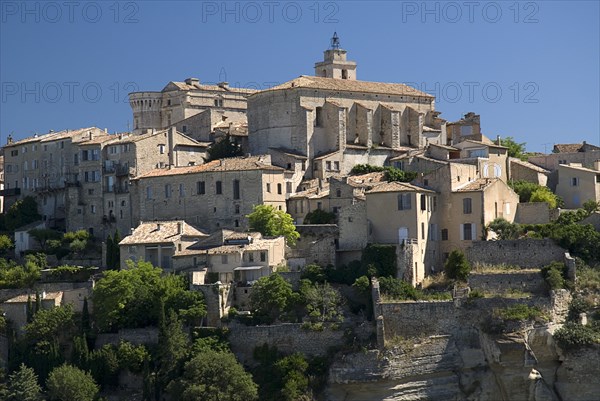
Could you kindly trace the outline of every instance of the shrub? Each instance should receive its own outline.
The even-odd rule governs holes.
[[[600,331],[596,326],[584,325],[572,322],[568,322],[554,333],[554,338],[562,349],[572,349],[590,345],[600,343]]]
[[[310,264],[305,266],[302,272],[301,277],[303,279],[307,279],[314,283],[322,283],[326,281],[327,277],[324,268],[319,265],[315,264]]]
[[[540,309],[536,307],[531,307],[527,305],[523,304],[517,304],[501,309],[495,309],[493,314],[503,320],[519,321],[528,320],[532,320],[542,316],[542,313]]]
[[[316,209],[306,214],[303,223],[306,224],[333,224],[335,221],[335,213],[326,211],[321,209]]]
[[[453,250],[450,254],[445,264],[444,269],[446,274],[449,278],[458,280],[462,281],[466,281],[471,270],[471,267],[465,256],[463,252],[459,250]]]

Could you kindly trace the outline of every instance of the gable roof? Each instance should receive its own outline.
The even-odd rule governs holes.
[[[467,183],[463,186],[458,188],[452,192],[474,192],[481,191],[485,189],[495,183],[502,180],[498,178],[479,178]]]
[[[349,92],[370,93],[392,95],[422,97],[433,99],[435,97],[405,84],[395,83],[386,83],[330,78],[301,75],[302,76],[258,93],[279,90],[283,90],[299,88],[328,90],[333,91]]]
[[[125,237],[118,245],[150,244],[165,243],[172,242],[183,236],[194,237],[204,237],[208,235],[201,231],[181,220],[172,220],[170,221],[162,221],[142,222],[136,227],[131,235]],[[181,232],[179,232],[179,225],[181,225]]]
[[[162,176],[170,176],[208,172],[242,171],[259,170],[277,171],[284,172],[283,168],[271,165],[265,162],[264,156],[252,156],[248,157],[239,157],[220,159],[199,165],[180,167],[176,167],[169,169],[154,169],[134,179],[140,179]]]
[[[572,153],[589,151],[596,150],[600,150],[600,147],[584,142],[580,144],[555,144],[553,148],[553,153]]]
[[[366,193],[368,194],[388,192],[417,192],[434,193],[436,192],[413,184],[394,181],[396,182],[389,182],[378,185]]]

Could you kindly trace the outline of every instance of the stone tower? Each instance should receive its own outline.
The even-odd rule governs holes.
[[[322,77],[340,79],[356,80],[356,70],[357,64],[353,61],[348,61],[346,57],[346,50],[341,49],[340,46],[339,38],[335,32],[331,40],[331,47],[324,52],[324,61],[315,64],[315,76]]]

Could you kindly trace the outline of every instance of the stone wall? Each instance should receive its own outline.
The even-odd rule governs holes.
[[[469,287],[474,290],[478,290],[495,294],[501,294],[515,290],[537,294],[542,294],[546,293],[546,285],[540,271],[516,271],[496,273],[473,273],[469,276],[468,281]]]
[[[518,203],[515,218],[515,223],[524,224],[545,224],[550,222],[550,211],[547,202],[533,202],[531,203]]]
[[[427,335],[442,334],[449,332],[451,328],[457,325],[456,312],[453,301],[416,301],[408,302],[381,303],[380,308],[383,319],[385,341],[389,341],[396,336],[409,337],[427,334]]]
[[[542,267],[554,261],[563,261],[565,250],[557,245],[552,240],[546,239],[522,239],[518,240],[486,241],[473,241],[472,246],[466,250],[466,256],[471,263],[476,263],[496,265],[505,264],[518,266],[526,268],[537,268]]]
[[[286,257],[295,259],[294,268],[306,266],[305,265],[314,263],[323,266],[331,265],[335,264],[336,251],[335,240],[338,235],[338,227],[334,224],[317,224],[313,225],[297,225],[296,227],[301,237],[293,249],[287,247],[286,252]]]
[[[36,289],[40,292],[44,292],[48,293],[55,292],[72,290],[81,289],[91,289],[93,285],[92,280],[87,282],[75,282],[77,283],[70,282],[48,283],[39,284]],[[31,293],[35,300],[35,290],[21,289],[0,289],[0,303],[20,295]]]
[[[322,331],[315,331],[303,329],[301,324],[291,323],[266,326],[247,326],[232,322],[229,326],[229,339],[231,346],[233,352],[242,363],[251,363],[254,348],[261,346],[266,343],[270,346],[276,346],[280,352],[288,353],[300,352],[308,356],[322,356],[327,354],[329,348],[341,346],[344,342],[344,330],[332,330],[326,329]]]
[[[117,333],[109,333],[99,334],[95,343],[95,349],[99,349],[104,345],[109,344],[118,345],[122,340],[136,345],[149,344],[154,344],[158,343],[158,327],[145,327],[147,328],[131,329],[122,329]]]

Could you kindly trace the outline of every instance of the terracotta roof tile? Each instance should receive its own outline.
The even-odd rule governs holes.
[[[193,237],[206,237],[207,234],[193,227],[182,220],[176,221],[161,221],[143,222],[136,228],[132,234],[124,238],[118,245],[152,244],[170,242],[174,241],[182,236]],[[182,232],[178,234],[178,224],[181,224]],[[160,224],[160,230],[158,227]]]
[[[249,157],[238,157],[215,160],[204,164],[184,167],[177,167],[169,169],[156,169],[149,172],[136,178],[139,179],[162,176],[168,176],[199,173],[204,172],[231,171],[268,170],[275,171],[284,171],[284,169],[264,162],[264,156],[253,156]]]
[[[461,187],[456,189],[454,192],[473,192],[480,191],[484,189],[499,180],[499,178],[480,178],[475,180],[468,183]]]
[[[436,193],[434,191],[421,187],[408,183],[398,182],[389,182],[378,185],[366,193],[369,194],[387,192],[417,192]]]
[[[360,92],[380,94],[433,98],[435,97],[404,84],[394,83],[386,83],[352,80],[318,77],[302,75],[302,76],[261,92],[299,88],[318,89],[334,91],[353,92]]]

